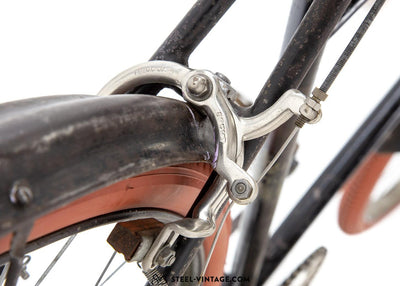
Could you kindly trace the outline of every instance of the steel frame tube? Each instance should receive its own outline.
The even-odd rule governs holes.
[[[162,60],[173,61],[184,65],[188,65],[188,60],[191,54],[199,44],[206,36],[235,1],[236,0],[221,0],[217,1],[213,0],[199,0],[194,5],[154,54],[150,60]]]

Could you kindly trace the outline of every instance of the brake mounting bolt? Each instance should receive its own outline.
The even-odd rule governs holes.
[[[232,185],[231,190],[232,193],[235,197],[236,198],[240,200],[249,198],[252,192],[252,187],[248,181],[244,179],[239,179],[241,180],[235,180]]]
[[[204,100],[208,98],[211,94],[212,89],[212,85],[209,79],[209,78],[204,75],[198,74],[192,76],[188,79],[187,86],[189,93],[189,95],[192,99],[197,100]]]
[[[246,190],[246,185],[243,183],[238,183],[235,188],[235,191],[239,194],[243,194]]]

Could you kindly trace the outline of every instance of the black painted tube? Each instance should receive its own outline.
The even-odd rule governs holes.
[[[395,85],[388,93],[348,142],[328,166],[287,217],[271,238],[266,258],[264,261],[260,279],[260,284],[271,274],[290,250],[345,181],[354,169],[361,161],[375,143],[379,140],[382,127],[388,122],[395,112],[400,106],[400,78]]]

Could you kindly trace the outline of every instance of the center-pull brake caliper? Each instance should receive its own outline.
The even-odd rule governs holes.
[[[157,237],[142,262],[142,267],[146,272],[157,267],[157,255],[167,246],[171,247],[179,235],[192,238],[209,236],[214,232],[216,219],[230,197],[237,204],[249,204],[256,198],[258,191],[257,183],[242,167],[244,155],[244,141],[254,139],[266,135],[280,126],[293,116],[299,116],[298,125],[317,122],[321,116],[319,101],[323,98],[308,97],[296,90],[289,90],[282,95],[278,101],[265,111],[253,117],[241,117],[236,114],[230,101],[231,95],[235,92],[224,77],[206,70],[192,70],[177,63],[161,61],[152,61],[134,67],[120,74],[105,86],[99,94],[104,95],[125,93],[141,85],[153,83],[161,83],[171,85],[181,89],[184,99],[196,108],[205,113],[210,117],[214,125],[217,139],[218,139],[216,160],[213,167],[221,177],[214,185],[210,193],[198,205],[192,218],[186,218],[166,225]]]

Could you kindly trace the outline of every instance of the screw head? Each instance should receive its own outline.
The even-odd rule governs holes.
[[[157,255],[156,254],[155,260],[159,266],[163,267],[167,267],[172,265],[175,261],[176,257],[175,256],[175,251],[171,249],[168,245],[167,245],[160,249],[160,250]]]
[[[11,202],[14,204],[17,204],[22,206],[27,205],[33,200],[33,194],[31,189],[27,183],[23,181],[16,181],[13,185],[11,189],[9,197]]]
[[[207,99],[211,94],[212,89],[212,85],[208,77],[207,76],[198,74],[200,75],[194,75],[189,78],[187,83],[187,87],[189,92],[189,95],[192,99],[201,101]]]
[[[239,182],[235,187],[235,192],[239,194],[243,194],[246,190],[246,186],[243,182]]]
[[[241,180],[235,180],[232,185],[231,190],[232,195],[237,199],[241,200],[249,198],[253,190],[253,189],[251,185],[248,181],[244,179],[239,179]]]

